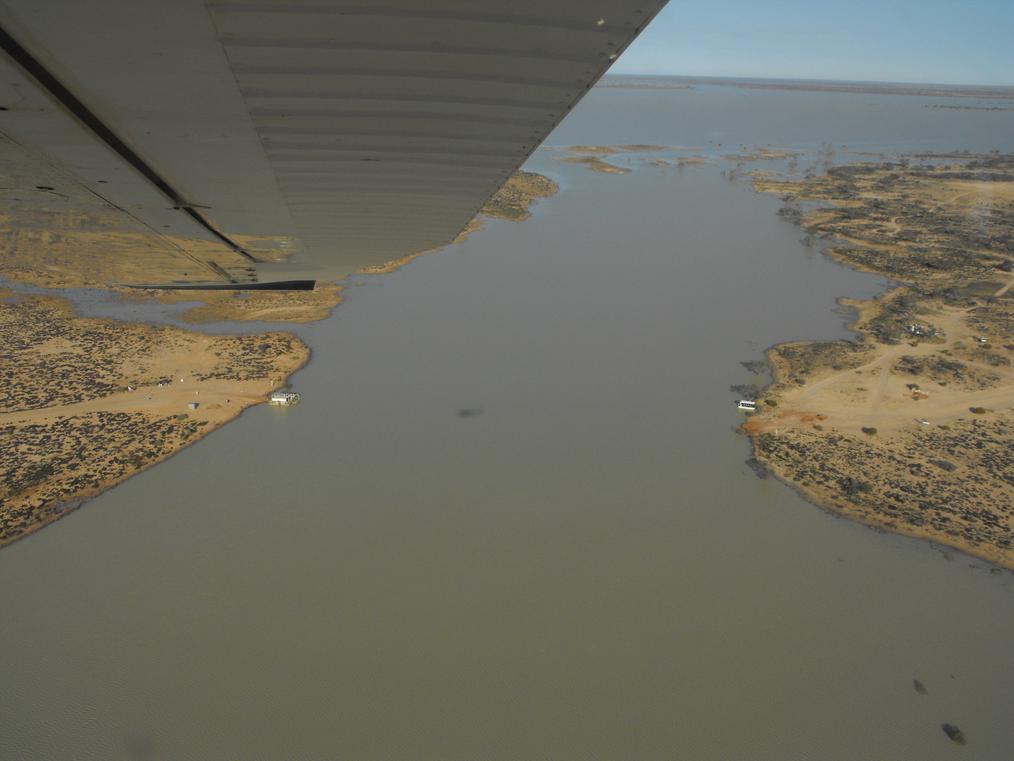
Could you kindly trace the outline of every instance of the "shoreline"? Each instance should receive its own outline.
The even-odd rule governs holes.
[[[751,467],[771,475],[823,510],[874,529],[934,543],[1014,572],[1014,483],[1001,470],[1014,465],[1014,415],[1014,372],[1009,371],[1014,347],[1004,335],[1014,336],[1014,309],[990,306],[1014,287],[1014,261],[1004,261],[1004,230],[1014,229],[1014,213],[1003,211],[1005,198],[1014,201],[1014,155],[957,153],[916,155],[899,161],[826,166],[826,174],[794,178],[799,151],[741,147],[738,153],[720,155],[725,162],[787,161],[788,177],[773,170],[730,174],[733,179],[750,178],[755,192],[781,194],[784,205],[778,215],[808,232],[805,242],[839,265],[887,279],[885,291],[869,299],[837,298],[850,339],[779,342],[765,349],[764,357],[773,379],[762,389],[750,383],[732,389],[764,402],[740,429],[752,439]],[[574,145],[554,160],[596,168],[592,161],[666,146]],[[1011,214],[990,227],[982,218],[995,210]],[[869,373],[873,390],[857,385],[851,373]],[[832,393],[813,400],[811,389],[832,385]],[[911,165],[916,157],[928,163]]]
[[[305,360],[291,371],[276,387],[269,390],[262,400],[256,401],[239,408],[235,415],[217,421],[209,425],[192,438],[185,441],[179,446],[140,466],[123,477],[100,484],[93,492],[83,493],[63,502],[54,503],[47,511],[43,519],[33,524],[20,534],[8,538],[0,537],[0,550],[34,535],[42,529],[76,511],[87,503],[153,467],[169,460],[183,451],[196,444],[218,429],[240,418],[250,409],[266,404],[270,393],[288,384],[289,380],[294,374],[308,365],[312,357],[312,352],[308,346]]]
[[[292,331],[239,335],[214,335],[175,327],[82,316],[66,298],[34,294],[11,301],[7,291],[0,316],[0,329],[10,347],[10,365],[5,369],[6,393],[0,400],[0,477],[0,548],[51,523],[105,491],[167,458],[241,415],[248,408],[266,402],[270,393],[286,385],[294,373],[308,364],[313,352]]]
[[[990,573],[1007,573],[1014,574],[1014,567],[996,559],[972,552],[965,547],[946,543],[936,535],[912,533],[865,520],[861,516],[838,509],[825,500],[816,492],[805,487],[779,472],[767,462],[757,460],[765,473],[758,478],[771,477],[788,488],[810,505],[836,520],[845,520],[864,529],[880,534],[893,536],[906,540],[920,543],[942,554],[945,560],[952,560],[950,553],[955,553],[971,561],[985,563]],[[754,437],[746,434],[750,441],[752,457],[756,455]]]
[[[430,249],[414,252],[388,262],[363,267],[355,274],[364,275],[380,275],[395,272],[420,257],[440,251],[448,246],[460,243],[484,228],[487,219],[498,219],[521,223],[531,217],[533,206],[541,199],[553,197],[558,191],[560,186],[549,177],[535,172],[519,169],[512,174],[500,189],[493,194],[469,222],[449,244]]]
[[[36,277],[23,266],[30,251],[17,251],[11,270],[0,263],[0,276],[16,275],[10,288],[0,287],[0,343],[10,347],[0,395],[0,548],[31,535],[133,476],[164,461],[266,400],[312,360],[312,349],[294,332],[275,330],[208,332],[213,325],[233,322],[308,323],[327,319],[342,300],[343,282],[323,283],[309,292],[200,292],[132,291],[103,287],[124,303],[187,305],[177,319],[141,318],[85,315],[69,294],[57,290],[97,288],[85,276],[94,252],[82,247],[80,257],[63,259],[59,268],[44,265]],[[482,227],[484,217],[524,222],[536,200],[554,195],[559,188],[553,180],[536,173],[518,170],[459,235],[459,240]],[[364,275],[392,272],[428,250],[365,270]]]
[[[1014,376],[1011,372],[1009,322],[1014,311],[1008,295],[1014,278],[1002,255],[980,236],[980,245],[969,253],[970,232],[962,226],[970,182],[967,171],[977,160],[988,162],[991,186],[978,195],[988,197],[1014,189],[1014,159],[993,156],[931,169],[893,165],[857,165],[803,181],[762,179],[754,182],[756,192],[785,192],[782,216],[825,241],[820,252],[841,265],[891,279],[889,289],[868,301],[839,297],[837,304],[852,311],[849,340],[778,342],[763,352],[772,380],[757,395],[761,407],[740,426],[751,439],[753,458],[771,475],[826,512],[884,531],[935,544],[1014,572],[1014,503],[1009,472],[1014,426]],[[932,225],[942,203],[953,216],[927,234],[921,222]],[[800,213],[796,203],[815,199],[830,205]],[[892,177],[890,191],[868,190],[886,176]],[[928,197],[936,204],[936,215],[922,212]],[[904,241],[926,241],[916,250]]]
[[[976,551],[975,545],[949,542],[934,532],[910,530],[868,519],[857,513],[848,510],[825,498],[817,491],[794,480],[777,465],[765,459],[759,458],[758,442],[759,434],[751,433],[745,429],[749,420],[740,428],[750,441],[751,456],[763,469],[763,478],[770,476],[790,489],[806,501],[834,518],[847,520],[878,533],[890,534],[929,544],[942,553],[952,551],[974,560],[988,563],[991,568],[1014,574],[1014,564],[1000,555]],[[762,395],[779,382],[777,361],[772,361],[771,354],[784,346],[814,342],[801,341],[773,344],[764,350],[765,362],[772,375],[772,381],[762,388]],[[859,320],[859,316],[845,325],[846,329],[855,332],[854,327]],[[864,303],[874,303],[883,297],[879,296]],[[847,297],[840,297],[841,300],[848,301]]]

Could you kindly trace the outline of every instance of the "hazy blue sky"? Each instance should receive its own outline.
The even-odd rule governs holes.
[[[616,63],[612,72],[695,75],[774,77],[1014,85],[1014,0],[930,0],[900,2],[889,0],[857,0],[833,2],[822,0],[673,0]]]

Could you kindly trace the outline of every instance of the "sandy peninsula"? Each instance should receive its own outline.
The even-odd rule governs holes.
[[[845,166],[799,181],[758,179],[756,189],[783,197],[782,215],[799,224],[813,241],[825,241],[827,254],[852,267],[888,276],[900,285],[875,301],[844,303],[857,309],[856,340],[778,345],[767,352],[775,382],[761,394],[760,411],[743,426],[753,439],[756,458],[777,476],[825,508],[885,530],[928,539],[1014,569],[1014,367],[1014,157],[991,155],[919,162],[908,161]],[[816,209],[802,205],[810,201],[822,202]]]
[[[500,219],[517,222],[525,221],[530,218],[533,205],[540,199],[553,196],[558,190],[558,184],[551,179],[540,174],[523,170],[518,170],[512,174],[500,189],[484,204],[476,215],[461,232],[452,243],[458,243],[482,228],[485,219]],[[373,275],[390,273],[408,264],[420,256],[440,250],[440,248],[412,253],[392,261],[362,268],[358,273]]]
[[[213,336],[190,330],[81,316],[65,298],[0,291],[0,547],[27,535],[130,476],[166,458],[234,418],[251,405],[260,404],[309,358],[309,347],[289,332],[268,332],[236,336]],[[196,324],[229,320],[301,323],[325,319],[341,300],[341,283],[319,283],[313,291],[141,291],[118,288],[117,283],[222,279],[252,280],[255,274],[240,257],[218,245],[159,236],[79,187],[74,181],[34,162],[22,149],[0,139],[0,162],[11,170],[11,202],[0,216],[0,279],[32,286],[111,289],[132,300],[156,299],[164,303],[199,302],[183,314],[183,320]],[[532,203],[556,192],[556,184],[541,175],[519,171],[492,197],[462,235],[478,230],[486,217],[521,221],[529,217]],[[277,242],[245,239],[244,245],[263,248],[262,256],[277,256]],[[418,255],[414,254],[367,271],[390,272]]]
[[[308,360],[310,350],[291,333],[268,333],[244,336],[211,336],[175,328],[80,317],[66,300],[43,296],[23,296],[0,292],[0,343],[4,348],[0,375],[3,391],[0,397],[0,545],[9,543],[49,523],[89,498],[168,456],[239,415],[247,407],[265,401],[268,394],[283,385],[286,378]]]

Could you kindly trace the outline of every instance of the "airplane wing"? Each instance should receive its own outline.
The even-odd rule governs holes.
[[[68,186],[58,190],[52,179],[35,185],[81,199],[125,218],[148,243],[180,248],[201,266],[187,277],[243,280],[256,277],[255,263],[289,260],[288,271],[336,277],[450,242],[665,4],[665,0],[359,0],[258,0],[252,3],[179,0],[0,0],[0,161],[16,163],[29,186],[32,176],[58,178]],[[125,244],[116,255],[131,256]]]

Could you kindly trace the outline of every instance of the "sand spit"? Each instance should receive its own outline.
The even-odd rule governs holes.
[[[454,241],[456,243],[482,228],[484,218],[503,219],[518,222],[528,219],[531,215],[531,209],[538,199],[552,197],[558,190],[557,183],[541,174],[518,169],[507,181],[487,202]],[[392,272],[409,263],[418,257],[440,249],[439,248],[413,253],[398,259],[378,265],[372,265],[361,269],[359,274],[383,274]]]
[[[630,173],[631,169],[608,162],[604,157],[614,155],[629,153],[656,152],[675,149],[670,146],[643,144],[631,144],[627,145],[580,145],[570,146],[566,148],[567,155],[554,159],[563,163],[583,164],[593,171],[604,173],[621,175]]]
[[[580,145],[570,146],[565,149],[570,153],[576,154],[611,155],[626,153],[657,152],[678,149],[674,146],[650,144],[618,144],[616,145]]]
[[[160,327],[78,316],[65,300],[40,296],[16,297],[6,292],[0,302],[0,341],[4,354],[0,372],[3,392],[0,396],[0,545],[7,544],[51,522],[85,500],[164,459],[240,414],[245,408],[263,401],[309,358],[309,349],[291,333],[268,333],[244,336],[211,336],[170,327]]]
[[[576,145],[565,148],[566,155],[554,159],[563,163],[583,164],[594,171],[610,174],[629,174],[631,169],[607,161],[605,157],[626,154],[684,151],[695,151],[700,149],[686,146],[646,144],[619,144],[617,145]],[[691,165],[709,163],[710,160],[703,156],[696,155],[670,159],[655,157],[647,158],[645,162],[653,166],[664,167],[674,166],[681,168]]]
[[[792,151],[775,150],[768,148],[758,148],[753,150],[736,154],[726,154],[722,155],[723,159],[740,162],[766,161],[785,160],[791,159],[802,155],[798,152]]]
[[[799,182],[758,180],[755,188],[783,196],[782,216],[800,224],[812,240],[828,240],[827,254],[849,266],[887,276],[902,284],[877,301],[843,302],[858,310],[855,341],[780,344],[767,353],[776,381],[764,392],[760,411],[743,426],[754,440],[756,457],[779,477],[824,507],[879,528],[932,540],[1014,569],[1014,300],[1011,289],[1014,278],[1014,156],[963,156],[962,162],[943,165],[892,163],[845,166]],[[825,207],[804,213],[800,201],[823,201]]]
[[[707,157],[699,155],[692,155],[670,159],[655,157],[645,160],[648,165],[665,169],[674,167],[678,169],[682,169],[688,166],[695,166],[704,165],[712,163],[711,159]]]
[[[312,291],[194,291],[162,290],[144,291],[147,297],[153,296],[163,303],[180,303],[198,301],[202,303],[182,313],[181,319],[189,323],[198,324],[220,321],[256,321],[306,323],[325,319],[342,300],[342,286],[336,283],[319,283]]]
[[[565,157],[555,159],[563,163],[583,164],[590,169],[601,173],[623,175],[632,172],[629,168],[619,166],[611,163],[596,155],[582,155]]]

